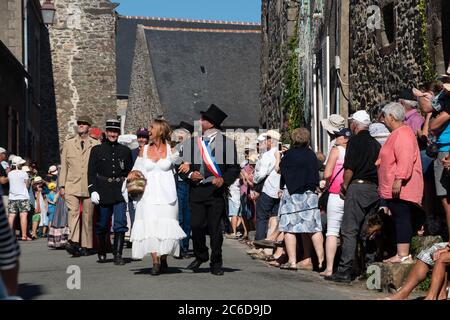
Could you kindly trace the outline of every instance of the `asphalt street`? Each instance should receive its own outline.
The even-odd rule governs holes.
[[[359,283],[352,285],[335,285],[324,280],[315,272],[281,270],[277,268],[268,267],[264,262],[253,259],[245,253],[247,247],[235,240],[225,239],[223,247],[224,266],[225,276],[210,275],[208,263],[202,264],[200,273],[193,273],[185,268],[192,259],[180,260],[169,258],[169,273],[153,277],[149,274],[152,263],[150,256],[141,261],[130,261],[131,249],[124,249],[124,257],[128,258],[126,266],[116,266],[112,263],[98,264],[96,255],[77,258],[70,257],[66,251],[47,248],[45,239],[41,239],[31,242],[21,242],[22,253],[20,262],[19,295],[26,299],[55,299],[72,300],[89,299],[112,300],[116,299],[197,300],[348,300],[374,299],[385,295],[365,289],[363,284]]]

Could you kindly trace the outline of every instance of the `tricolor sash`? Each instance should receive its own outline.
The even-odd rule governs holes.
[[[222,176],[220,169],[213,155],[209,146],[209,142],[207,141],[203,141],[199,136],[197,140],[200,152],[204,163],[210,172],[217,178]]]

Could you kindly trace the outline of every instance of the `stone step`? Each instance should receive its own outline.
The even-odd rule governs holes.
[[[388,293],[392,293],[399,289],[404,283],[409,273],[413,267],[415,263],[385,263],[379,262],[373,264],[369,266],[367,270],[367,274],[368,278],[366,283],[368,290],[377,290],[382,291]]]

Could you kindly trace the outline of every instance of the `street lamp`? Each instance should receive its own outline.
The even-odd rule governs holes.
[[[54,4],[50,1],[52,0],[46,0],[44,4],[42,5],[41,9],[42,13],[43,21],[45,25],[53,25],[54,23],[55,10],[56,11]]]

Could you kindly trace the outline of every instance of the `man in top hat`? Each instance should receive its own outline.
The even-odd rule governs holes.
[[[93,247],[93,211],[94,207],[91,202],[88,187],[88,165],[91,149],[95,146],[99,144],[99,142],[89,137],[89,130],[93,123],[92,119],[88,116],[80,116],[77,120],[77,135],[66,141],[63,145],[61,156],[61,167],[58,179],[58,183],[61,195],[65,195],[65,200],[69,211],[68,222],[70,233],[66,249],[71,254],[76,257],[83,255],[89,255]],[[82,203],[83,212],[80,219],[80,206]]]
[[[213,104],[206,112],[201,112],[201,135],[189,139],[183,146],[183,161],[190,164],[189,169],[185,172],[190,184],[190,205],[192,236],[195,259],[187,268],[197,272],[201,264],[209,260],[212,274],[217,275],[223,275],[222,264],[222,245],[223,239],[221,227],[221,222],[225,212],[225,199],[228,188],[238,177],[240,172],[235,144],[233,140],[225,137],[220,131],[220,126],[227,116],[222,110]],[[210,236],[211,255],[210,259],[206,242],[206,227]]]
[[[96,231],[99,246],[98,251],[98,262],[102,263],[106,262],[106,246],[108,234],[108,227],[110,219],[114,214],[114,242],[113,246],[114,264],[119,265],[124,265],[124,261],[122,257],[122,252],[124,244],[125,233],[128,231],[126,213],[126,202],[124,195],[126,192],[125,184],[127,175],[132,170],[132,163],[131,150],[127,147],[118,143],[118,139],[120,132],[120,122],[117,120],[108,120],[106,123],[106,138],[101,145],[97,145],[92,149],[88,169],[89,192],[93,203],[99,205],[99,215],[96,227]]]

